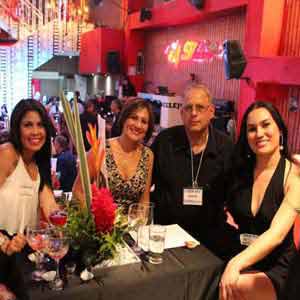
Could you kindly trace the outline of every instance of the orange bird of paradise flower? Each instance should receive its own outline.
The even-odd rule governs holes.
[[[101,141],[100,137],[98,140],[96,130],[96,126],[92,126],[89,122],[88,126],[90,130],[86,132],[86,136],[89,143],[91,147],[92,152],[94,157],[95,165],[97,173],[100,171],[104,157],[104,149],[101,149],[101,152],[100,149]]]

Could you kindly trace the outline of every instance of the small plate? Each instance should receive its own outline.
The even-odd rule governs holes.
[[[37,258],[36,256],[36,252],[32,252],[34,253],[30,253],[28,256],[28,258],[31,262],[35,263]]]
[[[81,272],[80,277],[83,281],[88,281],[94,278],[94,274],[91,272],[90,272],[86,269],[85,269]]]
[[[40,276],[45,280],[45,281],[50,282],[54,280],[56,275],[56,271],[49,271],[47,272],[46,272]]]

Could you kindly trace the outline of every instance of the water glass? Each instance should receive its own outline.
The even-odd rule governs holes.
[[[149,225],[153,224],[154,222],[154,203],[151,203],[151,202],[147,204],[143,204],[146,208],[147,221],[145,225],[141,225],[139,228],[138,233],[138,240],[137,238],[138,243],[138,247],[142,249],[144,252],[148,252],[149,250]]]
[[[165,240],[166,232],[166,227],[161,225],[152,225],[154,224],[150,225],[149,234],[149,262],[153,264],[159,264],[163,262],[163,258],[162,255],[164,251]]]

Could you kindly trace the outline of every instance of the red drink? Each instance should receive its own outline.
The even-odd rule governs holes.
[[[67,254],[68,250],[68,246],[64,246],[64,247],[58,250],[57,249],[53,249],[49,248],[47,252],[49,256],[55,260],[59,260],[65,256]]]
[[[64,226],[66,224],[67,220],[67,214],[66,212],[61,210],[57,210],[50,214],[49,218],[51,223],[56,226]]]

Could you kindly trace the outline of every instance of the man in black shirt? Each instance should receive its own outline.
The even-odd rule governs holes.
[[[194,85],[185,91],[184,103],[181,109],[181,115],[184,125],[169,128],[161,132],[155,140],[152,146],[154,157],[153,179],[155,186],[155,191],[151,194],[155,204],[155,220],[161,224],[178,224],[186,230],[217,255],[223,258],[229,258],[232,249],[238,241],[235,229],[226,223],[226,215],[224,211],[226,188],[230,179],[227,175],[231,165],[230,163],[233,145],[227,136],[212,127],[210,123],[215,114],[211,96],[207,88],[202,85]]]
[[[110,108],[113,115],[112,125],[110,135],[111,138],[120,136],[121,132],[120,133],[119,119],[122,108],[122,103],[119,99],[116,99],[112,100]]]

